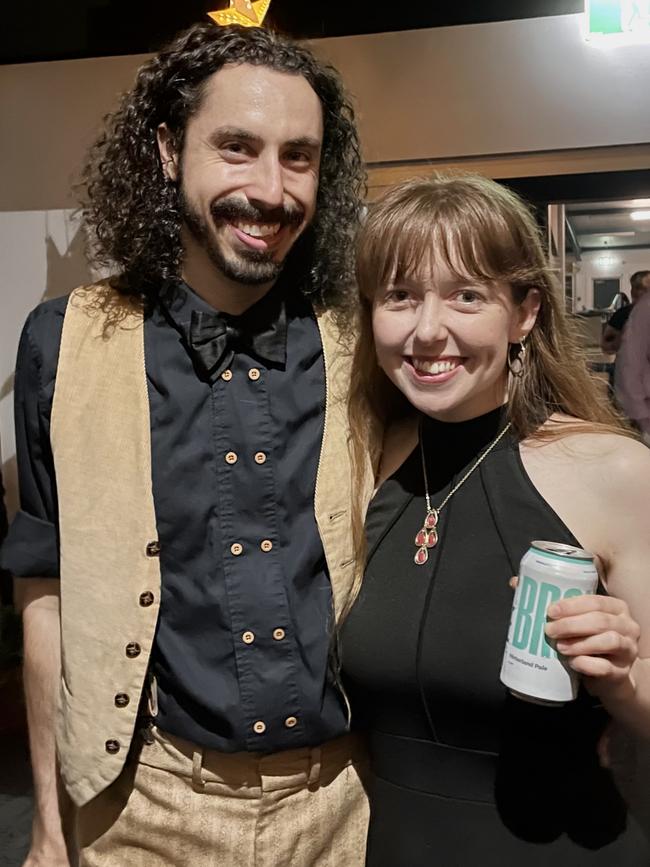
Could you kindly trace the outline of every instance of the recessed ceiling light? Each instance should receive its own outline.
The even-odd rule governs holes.
[[[650,221],[650,210],[640,210],[638,211],[632,211],[630,214],[630,218],[635,221]]]

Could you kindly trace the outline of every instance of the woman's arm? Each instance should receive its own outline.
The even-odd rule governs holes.
[[[601,561],[608,596],[592,595],[563,600],[549,608],[548,636],[557,641],[558,650],[570,659],[570,665],[584,676],[587,688],[599,698],[612,716],[641,735],[650,739],[650,451],[635,441],[623,438],[604,436],[602,458],[597,463],[590,459],[578,471],[574,481],[583,487],[578,498],[585,512],[579,521],[586,526],[579,538]],[[605,442],[615,440],[615,449]]]

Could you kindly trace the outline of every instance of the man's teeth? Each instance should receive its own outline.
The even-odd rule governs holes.
[[[235,221],[234,226],[241,231],[253,237],[260,238],[271,236],[276,234],[280,228],[280,224],[262,224],[264,223],[249,224]]]
[[[430,374],[439,374],[448,372],[457,367],[459,363],[457,360],[441,361],[433,361],[421,359],[413,359],[413,366],[419,371]]]

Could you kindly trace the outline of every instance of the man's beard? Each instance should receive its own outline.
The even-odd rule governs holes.
[[[302,209],[290,209],[283,207],[264,210],[236,197],[230,197],[215,201],[211,206],[212,226],[208,224],[189,202],[181,185],[179,192],[179,208],[182,221],[195,239],[205,251],[216,268],[227,278],[242,285],[257,286],[276,281],[284,267],[284,261],[274,261],[272,252],[251,249],[231,250],[225,254],[221,243],[214,233],[214,227],[221,223],[238,221],[245,222],[278,223],[282,226],[288,225],[299,226],[305,217]]]

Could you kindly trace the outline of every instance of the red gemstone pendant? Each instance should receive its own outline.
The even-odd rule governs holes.
[[[414,562],[418,565],[424,565],[428,559],[428,549],[434,547],[438,541],[438,534],[436,528],[438,520],[438,513],[436,509],[429,509],[425,517],[424,524],[415,537],[415,544],[418,549],[414,557]]]
[[[426,547],[420,547],[417,551],[414,558],[414,562],[418,565],[422,565],[426,563],[428,559],[428,551]]]
[[[438,522],[438,513],[436,509],[432,509],[427,512],[424,523],[424,527],[427,529],[431,529],[435,528]]]

